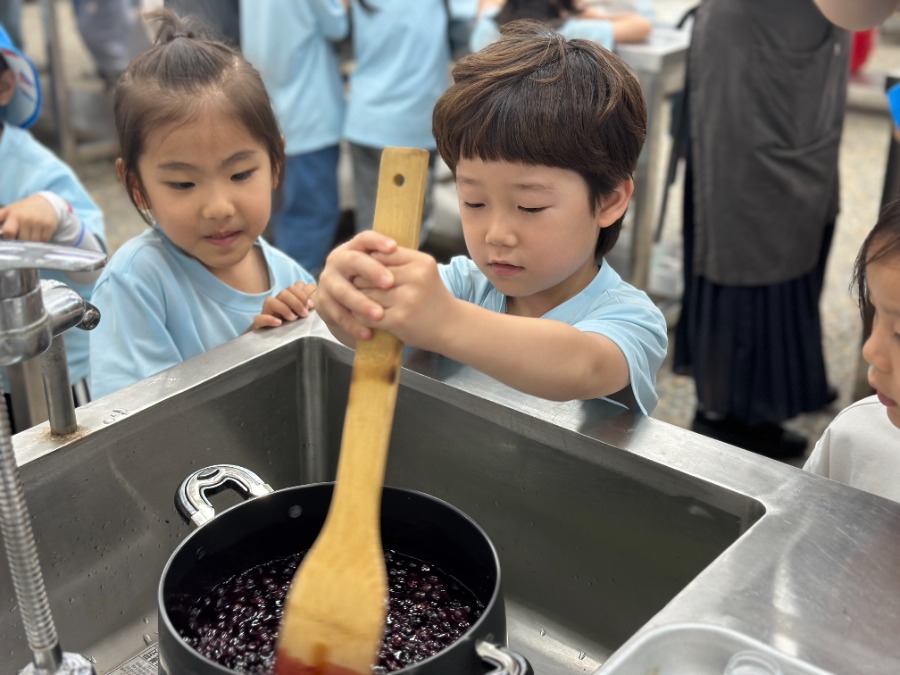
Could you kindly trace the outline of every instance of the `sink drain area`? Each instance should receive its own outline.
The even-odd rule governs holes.
[[[146,648],[136,655],[107,673],[107,675],[157,675],[158,671],[159,655],[158,644],[154,643]]]

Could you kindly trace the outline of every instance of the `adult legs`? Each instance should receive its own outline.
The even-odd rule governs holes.
[[[684,243],[685,287],[680,320],[677,328],[673,369],[677,372],[694,376],[699,406],[691,429],[723,441],[773,457],[802,456],[807,440],[780,427],[782,422],[798,414],[820,409],[833,397],[826,382],[818,304],[822,286],[822,278],[833,225],[828,225],[818,267],[802,277],[779,284],[755,287],[722,286],[693,273],[693,247],[694,225],[691,156],[688,150],[684,210]]]
[[[288,157],[286,163],[284,181],[276,197],[276,208],[272,217],[271,225],[275,246],[292,257],[314,276],[318,275],[335,240],[340,216],[338,194],[338,172],[339,146],[335,145],[316,151]]]

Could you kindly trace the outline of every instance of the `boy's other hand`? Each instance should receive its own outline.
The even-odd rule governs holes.
[[[291,322],[309,316],[310,311],[315,307],[314,295],[317,289],[317,284],[300,281],[281,291],[275,296],[270,297],[265,300],[261,313],[254,318],[251,329],[280,326],[286,321]]]
[[[58,215],[55,208],[43,197],[39,195],[32,195],[0,209],[0,225],[4,239],[11,239],[46,243],[50,241],[56,231],[58,223]]]
[[[390,288],[371,286],[363,287],[360,279],[355,280],[355,285],[363,290],[369,299],[379,304],[383,309],[382,318],[367,325],[394,333],[405,344],[433,351],[437,351],[448,325],[453,325],[453,313],[456,306],[455,299],[449,291],[441,278],[435,258],[428,254],[414,249],[400,248],[391,253],[373,253],[372,257],[386,266],[392,273],[394,281]]]
[[[372,336],[371,326],[379,321],[384,315],[384,308],[361,289],[388,289],[394,285],[394,275],[383,263],[373,257],[373,253],[390,254],[398,250],[395,240],[371,230],[359,234],[330,253],[321,274],[317,299],[317,311],[337,338],[348,344],[357,339],[367,340]]]

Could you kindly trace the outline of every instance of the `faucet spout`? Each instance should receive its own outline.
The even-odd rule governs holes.
[[[99,310],[85,300],[77,293],[60,281],[52,280],[41,280],[41,287],[44,306],[49,318],[51,334],[54,338],[74,327],[90,330],[99,323],[100,317]]]

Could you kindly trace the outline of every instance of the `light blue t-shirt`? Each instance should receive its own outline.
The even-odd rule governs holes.
[[[300,2],[251,2],[241,0],[241,45],[244,56],[259,70],[273,104],[273,108],[286,141],[285,150],[288,156],[308,153],[338,144],[341,138],[344,107],[343,85],[335,47],[332,41],[342,40],[348,34],[349,18],[342,0],[304,0]]]
[[[554,308],[542,317],[566,323],[584,332],[601,334],[613,341],[622,351],[628,363],[632,396],[616,395],[609,399],[633,409],[636,407],[649,416],[659,402],[655,387],[657,373],[665,358],[668,342],[666,323],[662,313],[644,292],[627,283],[604,261],[592,282],[578,294]],[[440,273],[445,284],[455,297],[499,313],[505,312],[506,297],[492,285],[471,259],[464,256],[456,256],[447,265],[439,265]]]
[[[450,52],[447,29],[448,19],[444,0],[369,0],[375,11],[370,13],[362,9],[357,1],[352,3],[353,42],[355,67],[350,77],[350,87],[344,135],[347,140],[357,144],[372,147],[398,146],[437,149],[431,128],[433,106],[449,85]]]
[[[298,263],[259,238],[255,244],[261,248],[269,269],[270,291],[252,295],[236,290],[218,279],[197,260],[181,251],[157,228],[153,227],[127,242],[114,255],[96,284],[94,300],[102,315],[101,323],[90,335],[92,395],[97,398],[205,352],[238,336],[251,327],[253,318],[261,312],[265,299],[300,281],[310,282],[314,280]]]
[[[2,123],[2,135],[0,139],[0,204],[7,205],[41,191],[51,191],[68,202],[83,224],[105,248],[105,228],[103,215],[100,209],[91,198],[71,168],[51,151],[34,138],[29,131]],[[72,383],[89,377],[89,332],[74,328],[63,333]],[[91,300],[93,284],[76,283],[60,272],[42,271],[40,275],[42,279],[55,279],[64,283],[87,300]],[[4,389],[8,391],[5,369],[0,368]]]
[[[591,40],[612,51],[614,47],[613,27],[611,22],[598,19],[588,19],[570,18],[557,28],[557,32],[567,39],[582,39]],[[501,35],[496,21],[496,17],[501,8],[497,7],[483,12],[476,21],[471,34],[469,43],[471,51],[478,51],[499,39]]]

